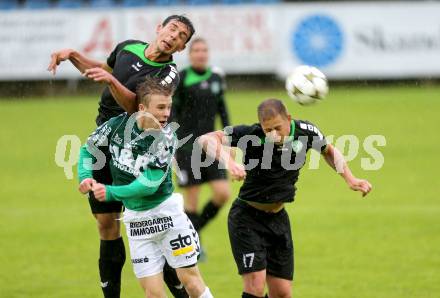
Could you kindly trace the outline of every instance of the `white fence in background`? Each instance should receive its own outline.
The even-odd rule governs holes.
[[[331,78],[351,79],[374,78],[440,77],[440,2],[375,2],[339,3],[304,3],[269,5],[215,6],[131,9],[93,10],[44,10],[0,12],[0,80],[47,79],[52,77],[46,70],[50,54],[54,50],[66,47],[77,49],[95,58],[103,60],[118,42],[127,39],[139,39],[147,41],[154,39],[156,26],[167,16],[174,13],[185,14],[193,21],[198,35],[207,39],[211,50],[212,64],[219,65],[228,73],[276,73],[283,76],[296,65],[307,64],[318,66]],[[80,75],[70,64],[65,63],[60,68],[56,79],[76,78]],[[175,60],[179,66],[187,65],[187,53],[175,54]]]

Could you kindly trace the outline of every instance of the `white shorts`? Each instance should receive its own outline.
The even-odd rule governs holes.
[[[129,243],[131,259],[136,277],[139,278],[150,276],[162,272],[166,260],[171,267],[178,268],[196,264],[200,250],[199,237],[191,222],[184,212],[182,195],[174,192],[170,197],[159,205],[152,209],[144,211],[136,211],[125,209],[123,218],[126,228]]]

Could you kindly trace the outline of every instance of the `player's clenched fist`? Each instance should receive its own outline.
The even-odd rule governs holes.
[[[246,176],[246,172],[244,166],[241,164],[236,163],[235,161],[231,161],[228,166],[228,170],[232,178],[232,180],[236,180],[239,181],[244,180]]]
[[[349,184],[350,188],[355,191],[359,191],[362,192],[362,196],[366,196],[372,189],[372,186],[367,180],[354,178]]]
[[[104,202],[106,197],[106,188],[104,184],[98,183],[97,184],[96,181],[92,184],[92,188],[91,191],[93,192],[95,199],[97,199],[99,201]]]
[[[72,49],[62,49],[64,50],[57,51],[51,54],[51,61],[47,69],[49,71],[53,73],[53,75],[55,75],[57,66],[63,61],[69,59],[73,51]]]
[[[93,183],[97,183],[96,182],[93,178],[86,178],[80,183],[79,187],[79,191],[84,194],[85,194],[92,190]]]

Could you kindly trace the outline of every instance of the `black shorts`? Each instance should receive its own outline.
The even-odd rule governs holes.
[[[182,151],[184,150],[178,150],[176,156],[176,160],[178,164],[180,171],[180,177],[178,177],[178,185],[181,187],[196,185],[215,180],[223,179],[223,180],[227,179],[227,174],[225,169],[219,169],[219,162],[216,160],[210,165],[206,167],[203,167],[196,165],[193,166],[198,168],[194,170],[191,164],[191,156],[192,152]],[[201,158],[202,162],[206,159],[206,155],[203,151]],[[196,173],[198,169],[200,169],[200,173]]]
[[[101,202],[92,197],[89,197],[89,203],[91,210],[93,214],[114,213],[120,213],[123,207],[122,202]],[[112,179],[108,163],[100,170],[93,171],[93,177],[97,182],[108,185],[112,185],[113,180]]]
[[[289,217],[287,213],[284,209],[276,213],[269,213],[256,209],[239,199],[233,203],[228,216],[228,229],[231,246],[235,261],[237,265],[239,274],[254,272],[266,269],[266,273],[275,277],[292,280],[294,271],[294,252]]]

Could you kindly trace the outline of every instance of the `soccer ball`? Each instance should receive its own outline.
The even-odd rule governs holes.
[[[292,73],[287,76],[285,83],[285,87],[287,91],[288,96],[295,101],[302,105],[309,105],[315,103],[316,101],[324,99],[328,93],[328,84],[326,76],[318,69],[315,67],[304,65],[295,68]]]

